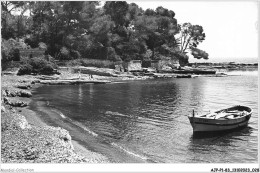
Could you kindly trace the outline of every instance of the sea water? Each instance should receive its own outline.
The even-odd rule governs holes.
[[[112,162],[125,162],[129,163],[136,162],[182,163],[256,163],[258,150],[258,71],[252,71],[250,72],[230,72],[231,76],[223,77],[210,77],[159,79],[140,81],[130,81],[118,83],[92,85],[94,84],[50,86],[45,85],[36,89],[34,92],[31,108],[42,113],[47,110],[57,113],[56,116],[46,113],[41,116],[51,125],[56,126],[60,126],[70,131],[73,139],[78,140],[81,144],[94,151],[106,155]],[[253,109],[253,113],[247,128],[232,132],[214,136],[200,137],[195,137],[188,119],[186,115],[191,115],[193,110],[198,114],[230,107],[236,105],[244,105]]]

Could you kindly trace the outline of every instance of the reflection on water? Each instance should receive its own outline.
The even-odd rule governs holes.
[[[192,157],[190,157],[188,162],[201,162],[199,161],[204,160],[207,162],[229,163],[235,161],[232,159],[236,159],[237,155],[242,156],[246,153],[246,151],[244,151],[248,149],[248,144],[249,140],[251,140],[249,136],[250,136],[253,130],[251,127],[246,127],[236,131],[225,133],[218,133],[220,134],[215,133],[211,134],[207,133],[193,136],[190,138],[190,142],[188,148],[188,154]],[[255,157],[254,159],[254,154],[249,152],[250,153],[247,153],[247,160],[249,161],[256,162]],[[209,159],[207,154],[211,154],[211,158]],[[257,151],[256,147],[254,150]],[[221,162],[220,160],[221,157]]]
[[[77,104],[82,104],[83,97],[82,86],[83,85],[79,85],[78,90],[78,97],[79,103]]]
[[[231,162],[235,162],[252,163],[257,161],[257,145],[258,125],[257,121],[258,113],[257,91],[258,85],[256,75],[248,75],[244,76],[233,76],[221,78],[213,78],[207,77],[188,79],[174,79],[160,80],[134,81],[123,83],[100,85],[56,86],[44,86],[37,89],[37,95],[34,96],[35,101],[39,101],[43,98],[47,99],[52,107],[59,110],[79,126],[87,128],[87,132],[96,134],[110,145],[125,153],[156,162],[179,163],[188,163],[199,162],[203,163],[212,162],[222,163]],[[249,127],[237,131],[221,134],[206,136],[194,136],[187,117],[193,110],[197,113],[209,110],[217,110],[239,104],[248,106],[253,109],[253,113],[249,123]],[[96,143],[90,144],[92,148],[101,148],[105,145]]]
[[[222,131],[214,132],[210,132],[192,133],[194,134],[190,137],[195,141],[200,139],[212,138],[216,138],[213,140],[223,137],[232,136],[239,135],[237,134],[242,135],[246,135],[244,136],[250,135],[250,134],[253,129],[253,128],[246,126],[248,127],[235,128],[237,129],[221,132]]]

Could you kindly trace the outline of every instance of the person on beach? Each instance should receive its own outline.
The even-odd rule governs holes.
[[[78,78],[81,79],[81,73],[79,69],[78,74]]]

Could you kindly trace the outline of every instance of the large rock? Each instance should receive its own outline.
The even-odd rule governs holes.
[[[22,115],[14,113],[3,113],[1,120],[1,130],[2,132],[7,130],[10,129],[30,129],[31,127],[25,117]]]
[[[1,106],[1,111],[2,113],[6,112],[6,110],[4,106]]]
[[[21,97],[31,97],[32,95],[33,94],[29,91],[21,90],[9,90],[7,89],[3,91],[2,92],[4,96],[13,97],[18,97],[16,96]]]
[[[68,131],[62,128],[58,127],[47,126],[46,125],[45,130],[51,131],[52,134],[59,139],[60,139],[61,144],[65,147],[70,149],[74,150],[74,148],[71,141],[71,136],[70,136]]]
[[[19,127],[21,129],[30,129],[31,127],[28,123],[28,122],[25,117],[19,114],[17,114],[16,128],[17,127]]]
[[[15,98],[11,99],[11,98],[4,97],[4,99],[3,99],[5,104],[12,105],[10,106],[17,107],[24,107],[28,106],[28,103],[17,99]]]
[[[31,85],[29,84],[20,84],[16,86],[17,88],[22,89],[30,89],[31,87]]]
[[[33,94],[29,91],[20,90],[22,91],[18,92],[20,93],[19,96],[22,97],[31,97],[32,95]]]

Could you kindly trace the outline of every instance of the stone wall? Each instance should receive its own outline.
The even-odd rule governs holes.
[[[151,67],[158,70],[162,70],[166,68],[178,68],[180,66],[179,61],[174,59],[175,60],[171,59],[163,59],[161,60],[155,60],[151,61]]]
[[[123,63],[123,65],[126,71],[132,72],[137,71],[142,71],[142,61],[140,60],[131,60],[133,61]]]

